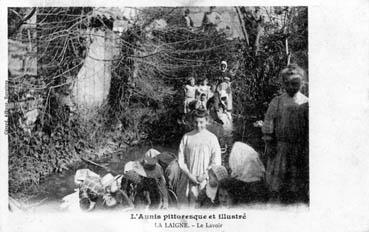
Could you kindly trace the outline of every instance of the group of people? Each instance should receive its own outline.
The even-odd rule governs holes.
[[[262,130],[266,148],[262,158],[248,143],[235,142],[232,146],[227,162],[223,159],[218,137],[208,130],[210,113],[205,107],[199,107],[193,110],[191,114],[192,130],[184,134],[179,144],[178,153],[160,152],[154,149],[148,150],[142,159],[128,162],[125,166],[122,180],[120,186],[124,190],[123,199],[131,199],[132,205],[147,205],[152,208],[168,208],[174,202],[193,208],[224,207],[230,207],[245,204],[271,201],[289,203],[309,201],[309,168],[308,115],[308,98],[300,92],[305,76],[303,69],[296,65],[289,65],[279,73],[285,92],[279,96],[273,98],[270,103],[263,122],[259,124]],[[190,87],[195,91],[207,90],[208,88],[194,87],[193,78]],[[206,87],[206,80],[201,87]]]
[[[247,203],[246,200],[251,201],[258,200],[248,198],[242,196],[251,196],[247,193],[251,185],[262,187],[263,174],[265,170],[256,151],[246,144],[237,141],[233,146],[228,161],[230,170],[230,174],[222,162],[221,151],[218,139],[214,134],[207,130],[209,112],[202,110],[196,110],[193,116],[194,129],[184,135],[180,143],[178,151],[178,165],[185,178],[185,189],[177,194],[185,194],[183,203],[187,204],[191,207],[196,206],[201,207],[218,206],[216,205],[229,206],[238,203]],[[267,191],[260,191],[260,196],[264,194]]]
[[[148,150],[142,159],[128,162],[125,167],[124,172],[125,178],[136,185],[136,194],[133,198],[132,201],[136,208],[141,208],[146,205],[149,208],[167,208],[173,206],[174,200],[176,207],[208,208],[217,207],[231,207],[239,204],[243,204],[261,202],[266,202],[268,198],[263,180],[265,173],[265,169],[260,159],[258,154],[253,148],[246,144],[241,142],[236,142],[233,146],[229,159],[230,171],[221,164],[221,156],[219,144],[215,135],[205,129],[205,124],[206,118],[206,114],[195,116],[198,123],[198,134],[194,131],[185,135],[180,144],[178,156],[172,153],[166,152],[160,152],[154,149]],[[131,196],[130,191],[126,195]],[[154,180],[151,183],[147,180]],[[199,146],[203,148],[198,150]],[[148,162],[152,165],[150,168]],[[126,185],[123,189],[127,189]]]
[[[270,103],[264,121],[261,125],[266,148],[264,153],[265,165],[261,162],[256,154],[253,160],[248,158],[242,163],[242,156],[248,157],[254,150],[244,143],[244,149],[238,149],[238,143],[234,144],[228,161],[231,172],[231,177],[236,177],[230,185],[234,189],[227,192],[228,196],[233,196],[239,202],[243,202],[251,196],[259,200],[268,200],[286,203],[300,201],[308,202],[309,182],[308,141],[308,98],[299,91],[303,85],[305,74],[303,69],[293,64],[288,66],[279,73],[285,91],[282,95],[275,97]],[[198,108],[193,111],[193,123],[194,129],[184,135],[180,143],[178,154],[178,165],[187,178],[185,191],[188,204],[201,204],[204,194],[211,199],[214,194],[214,186],[228,186],[229,181],[226,169],[222,167],[220,147],[217,136],[207,130],[209,111],[205,108]],[[239,175],[234,173],[236,169],[241,173],[258,173],[256,180],[257,184],[250,185],[248,181],[238,179]],[[237,152],[241,154],[237,159],[233,158]],[[215,196],[219,196],[219,189],[217,189]],[[255,180],[251,176],[249,180]],[[225,81],[224,77],[222,82],[219,86]]]
[[[215,81],[208,86],[208,78],[204,77],[205,78],[199,80],[197,85],[194,77],[188,77],[187,83],[184,87],[184,103],[183,105],[184,119],[186,115],[190,115],[193,111],[201,109],[202,110],[208,110],[214,120],[222,125],[229,130],[232,130],[232,114],[231,116],[232,108],[232,93],[231,82],[232,74],[228,72],[227,65],[226,61],[222,61],[220,67],[220,73],[219,77],[215,78]]]

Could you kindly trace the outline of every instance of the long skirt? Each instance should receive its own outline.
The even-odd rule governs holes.
[[[301,148],[298,144],[292,143],[283,142],[277,141],[276,154],[273,156],[268,157],[267,163],[266,176],[266,182],[271,192],[291,192],[296,193],[299,188],[298,184],[299,180],[298,166],[298,160],[302,158],[301,155]]]
[[[235,202],[239,204],[243,204],[258,203],[267,202],[268,198],[268,191],[266,187],[264,182],[262,180],[253,182],[246,182],[239,180],[234,179],[234,189],[238,191],[234,192]]]

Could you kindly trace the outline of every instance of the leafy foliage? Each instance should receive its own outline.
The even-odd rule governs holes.
[[[278,73],[287,65],[286,38],[289,42],[290,60],[308,70],[307,53],[307,7],[274,7],[262,24],[264,32],[260,37],[257,52],[253,44],[239,39],[230,40],[221,32],[206,32],[199,30],[189,30],[178,21],[182,13],[182,8],[143,8],[136,23],[122,34],[117,43],[120,49],[119,56],[112,61],[112,80],[108,100],[87,119],[77,116],[70,107],[63,102],[63,97],[70,94],[69,84],[75,79],[82,64],[88,44],[83,35],[84,28],[93,26],[90,19],[92,8],[37,8],[38,36],[38,75],[31,80],[27,76],[20,78],[8,77],[12,81],[9,87],[9,99],[18,101],[32,90],[32,95],[37,95],[43,99],[40,116],[33,131],[29,134],[21,129],[18,122],[24,112],[19,109],[14,109],[9,112],[9,192],[14,193],[36,187],[44,177],[53,172],[60,172],[78,160],[81,155],[94,157],[98,150],[114,143],[113,150],[121,147],[147,143],[175,146],[187,128],[177,123],[182,113],[183,95],[182,88],[188,76],[194,76],[198,80],[206,77],[213,83],[219,76],[219,65],[222,60],[226,60],[230,69],[235,73],[232,86],[235,130],[234,139],[246,141],[257,148],[261,148],[260,131],[252,127],[252,122],[262,118],[271,99],[280,92]],[[261,22],[245,21],[245,27],[253,40],[258,37],[254,26]],[[241,8],[241,12],[245,18],[251,9]],[[111,30],[101,23],[99,30]],[[24,15],[30,10],[16,10]],[[9,21],[9,28],[16,22]],[[274,20],[273,17],[287,20]],[[29,82],[33,85],[21,84]]]

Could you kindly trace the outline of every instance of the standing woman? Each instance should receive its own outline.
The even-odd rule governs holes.
[[[285,92],[281,95],[276,97],[272,100],[266,113],[262,129],[264,134],[263,138],[266,145],[267,162],[266,179],[267,184],[274,200],[279,200],[283,202],[293,202],[297,199],[300,186],[299,179],[300,173],[306,171],[301,169],[299,164],[303,158],[303,150],[305,145],[302,141],[308,139],[300,137],[303,133],[304,127],[301,111],[301,107],[307,104],[308,98],[300,92],[304,78],[304,71],[298,65],[289,65],[281,71],[280,75]]]
[[[193,118],[195,129],[185,134],[180,143],[178,154],[178,163],[180,168],[188,178],[187,183],[186,194],[189,206],[194,206],[200,191],[203,190],[207,183],[208,179],[208,169],[213,165],[221,165],[221,149],[217,137],[206,129],[208,122],[208,115],[207,111],[201,110],[195,110]]]

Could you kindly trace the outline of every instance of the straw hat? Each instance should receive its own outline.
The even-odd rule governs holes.
[[[136,172],[139,175],[144,177],[153,178],[158,178],[162,176],[163,175],[162,170],[160,166],[157,162],[155,158],[146,158],[140,161],[131,161],[126,164],[124,169],[124,173],[126,173],[131,170]]]
[[[158,163],[156,158],[146,157],[141,161],[141,162],[147,177],[152,178],[160,178],[163,174],[162,168],[161,167]]]
[[[220,165],[212,165],[210,168],[214,173],[218,180],[219,181],[228,177],[228,173],[225,167]]]

